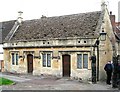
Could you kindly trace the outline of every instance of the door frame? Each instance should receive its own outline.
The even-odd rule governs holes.
[[[33,73],[33,55],[32,54],[28,54],[27,57],[27,73]],[[31,66],[32,70],[30,68],[30,60],[29,62],[28,57],[32,57],[32,68]]]
[[[63,54],[62,57],[62,76],[65,77],[70,77],[71,73],[71,56],[68,54]],[[64,62],[64,57],[67,56],[69,57],[69,68],[68,66],[69,70],[69,74],[67,75],[65,75],[64,70],[64,64],[63,66]]]

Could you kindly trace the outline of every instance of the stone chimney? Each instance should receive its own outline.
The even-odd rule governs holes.
[[[42,14],[41,19],[47,18],[45,15],[43,15]]]
[[[18,12],[18,16],[17,20],[19,24],[21,24],[23,20],[22,16],[23,12],[21,11]]]
[[[115,15],[112,15],[112,11],[110,11],[110,16],[109,14],[111,22],[113,29],[113,31],[115,31],[116,25],[115,19]]]

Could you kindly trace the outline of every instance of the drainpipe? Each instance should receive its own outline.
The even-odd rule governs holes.
[[[99,46],[97,46],[97,81],[99,81]]]
[[[91,58],[92,62],[91,66],[92,64],[92,83],[95,84],[96,82],[96,61],[95,48],[95,44],[93,47],[93,56]]]
[[[98,46],[99,45],[99,40],[97,39],[94,45],[93,45],[93,56],[91,57],[91,60],[92,60],[92,83],[95,84],[97,80],[99,80],[99,47]],[[95,47],[97,47],[97,71],[96,71],[96,55],[95,55]],[[97,73],[96,73],[97,72]]]

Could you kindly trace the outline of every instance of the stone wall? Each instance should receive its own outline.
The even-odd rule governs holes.
[[[19,73],[23,73],[27,74],[27,56],[28,54],[32,54],[34,58],[33,59],[33,75],[41,75],[41,74],[45,75],[43,74],[47,75],[45,74],[52,75],[61,77],[63,76],[62,63],[63,65],[62,60],[62,55],[67,54],[69,54],[71,58],[70,57],[71,67],[71,72],[70,76],[72,77],[84,79],[88,79],[91,78],[91,62],[92,61],[88,60],[88,69],[77,69],[77,54],[82,53],[85,51],[88,55],[89,58],[91,55],[91,47],[84,47],[80,48],[82,47],[76,48],[77,47],[68,48],[62,47],[60,48],[27,48],[11,49],[4,49],[5,63],[5,70],[11,72]],[[42,64],[42,56],[41,56],[44,51],[52,52],[51,58],[53,56],[53,52],[56,51],[58,51],[57,55],[59,55],[59,58],[55,58],[55,57],[51,59],[51,67],[43,67]],[[19,54],[19,58],[18,65],[12,65],[11,54],[13,52],[18,52]],[[41,58],[38,58],[39,57]]]
[[[101,28],[101,33],[102,31],[107,33],[106,36],[106,40],[104,41],[100,41],[99,50],[100,50],[99,53],[100,59],[99,57],[100,61],[100,68],[99,66],[100,70],[100,75],[99,73],[100,80],[102,80],[106,79],[105,75],[106,76],[105,70],[104,72],[104,68],[105,64],[109,61],[112,61],[113,52],[112,45],[112,41],[111,43],[112,39],[115,39],[114,33],[113,32],[111,23],[109,15],[107,8],[104,12],[105,12],[104,15],[103,22]]]

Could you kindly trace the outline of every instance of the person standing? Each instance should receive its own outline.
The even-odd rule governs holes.
[[[111,79],[113,70],[113,66],[111,62],[112,61],[107,61],[109,62],[105,65],[104,70],[106,71],[107,77],[106,83],[109,85],[112,83],[110,83]]]

